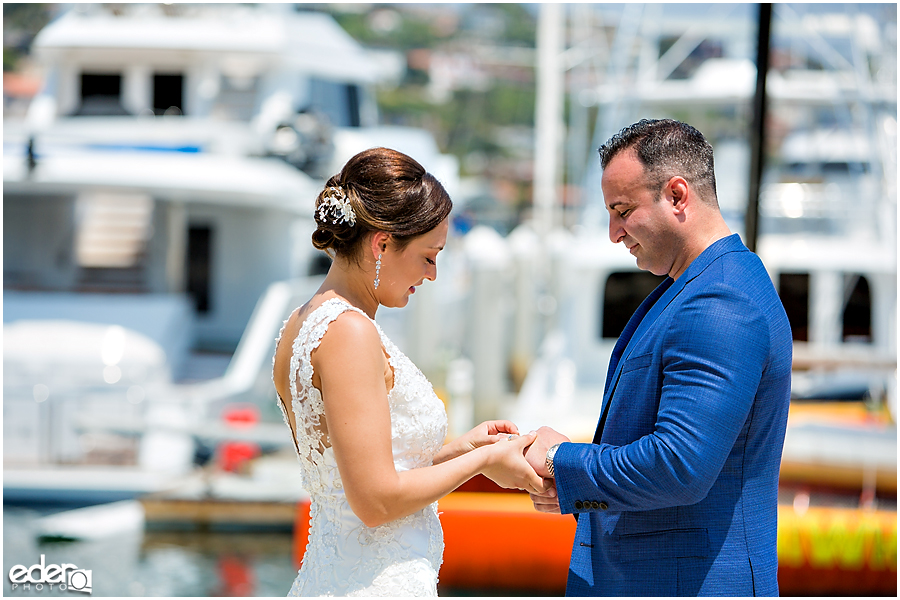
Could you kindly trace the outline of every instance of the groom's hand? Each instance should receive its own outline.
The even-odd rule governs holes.
[[[558,443],[571,441],[568,437],[548,427],[544,426],[537,430],[538,437],[528,448],[526,452],[526,459],[537,474],[544,478],[551,478],[553,477],[549,472],[546,465],[546,454],[548,449],[552,446]]]

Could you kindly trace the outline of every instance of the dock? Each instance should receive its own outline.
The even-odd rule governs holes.
[[[179,527],[216,528],[220,527],[235,528],[272,528],[294,530],[298,502],[248,501],[213,499],[192,500],[167,498],[163,496],[149,496],[139,499],[144,508],[147,525],[152,528]]]

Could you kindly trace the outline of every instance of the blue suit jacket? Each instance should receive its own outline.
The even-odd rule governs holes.
[[[677,281],[668,278],[642,304],[619,339],[609,366],[600,426],[592,444],[564,443],[553,459],[562,513],[577,513],[578,524],[570,564],[566,595],[617,596],[717,595],[740,596],[778,595],[776,542],[778,477],[789,403],[793,339],[784,309],[760,260],[733,235],[716,242],[695,259]]]

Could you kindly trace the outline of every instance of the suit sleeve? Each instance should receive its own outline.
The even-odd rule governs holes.
[[[768,326],[758,307],[742,292],[723,284],[715,284],[684,302],[664,333],[661,352],[662,382],[657,420],[651,433],[623,446],[566,443],[559,448],[554,458],[557,486],[562,512],[581,512],[574,502],[585,499],[599,501],[601,508],[617,511],[647,510],[693,504],[705,498],[721,471],[749,414],[768,357],[769,343]],[[625,398],[633,402],[650,401],[654,398]]]

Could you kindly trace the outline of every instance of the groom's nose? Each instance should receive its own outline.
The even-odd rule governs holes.
[[[621,220],[613,211],[610,215],[609,226],[609,237],[611,242],[615,244],[621,242],[625,236],[624,228],[622,227]]]

